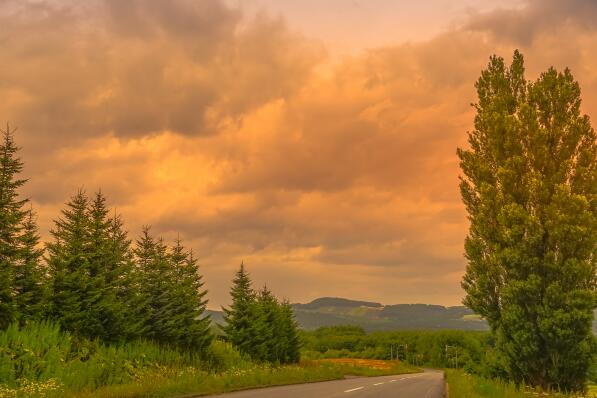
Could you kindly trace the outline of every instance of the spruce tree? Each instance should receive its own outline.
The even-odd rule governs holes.
[[[103,324],[91,310],[96,307],[101,295],[96,289],[92,276],[90,260],[90,220],[88,216],[88,198],[83,190],[79,190],[66,204],[66,208],[62,210],[62,217],[54,221],[55,225],[51,232],[54,241],[47,244],[47,262],[49,269],[51,281],[51,287],[49,304],[51,317],[59,322],[64,329],[86,337],[92,338],[103,335]]]
[[[46,271],[41,262],[43,250],[40,246],[40,238],[37,227],[35,215],[32,209],[29,209],[23,223],[22,234],[20,237],[20,263],[16,270],[15,279],[16,301],[20,324],[24,324],[28,321],[42,319],[45,315],[46,281],[47,283]]]
[[[224,322],[221,328],[225,335],[227,340],[239,349],[243,353],[255,357],[259,348],[258,344],[260,340],[257,326],[255,322],[258,315],[256,305],[256,297],[251,285],[250,278],[242,262],[239,271],[236,273],[231,290],[232,304],[229,308],[223,308]]]
[[[141,282],[142,294],[144,298],[145,336],[159,343],[168,344],[177,343],[171,338],[178,333],[172,316],[175,311],[176,304],[173,300],[174,296],[173,289],[176,283],[174,273],[170,263],[168,249],[161,238],[155,239],[150,233],[150,227],[144,227],[141,237],[138,239],[135,253],[141,275]]]
[[[94,298],[87,309],[102,323],[101,335],[96,336],[105,341],[117,341],[123,339],[132,328],[126,325],[128,321],[126,310],[129,297],[122,293],[127,287],[123,285],[129,272],[130,260],[127,246],[126,233],[121,229],[122,225],[120,218],[108,216],[110,212],[106,204],[106,198],[100,190],[96,194],[88,206],[90,244],[89,249],[90,284]],[[97,300],[94,295],[98,295]]]
[[[141,235],[136,241],[135,248],[133,249],[136,279],[135,282],[139,288],[138,304],[136,308],[135,315],[140,324],[139,330],[139,335],[145,338],[153,339],[155,334],[152,325],[152,320],[154,316],[154,309],[152,297],[155,294],[159,294],[159,290],[157,284],[156,272],[154,272],[154,263],[156,255],[156,242],[150,232],[150,228],[144,225]]]
[[[254,321],[254,326],[257,331],[256,337],[259,338],[254,343],[254,356],[260,361],[266,361],[274,363],[278,363],[282,362],[281,356],[285,343],[283,334],[281,333],[281,316],[279,303],[267,286],[265,286],[257,293],[256,308],[256,315]]]
[[[280,339],[282,343],[279,362],[283,363],[298,363],[300,360],[300,353],[301,343],[298,328],[291,305],[288,301],[284,300],[280,305],[279,310],[279,323],[275,330],[281,335]]]
[[[178,346],[200,352],[206,349],[211,342],[210,319],[205,313],[207,301],[204,296],[208,293],[203,288],[202,278],[198,272],[197,261],[193,255],[192,251],[187,252],[179,239],[177,239],[170,255],[170,260],[175,276],[172,280],[170,299],[172,306],[170,318],[174,340]]]
[[[130,239],[124,227],[122,219],[118,214],[114,213],[110,220],[108,231],[107,254],[110,258],[109,265],[106,276],[107,284],[112,287],[114,296],[118,303],[116,315],[120,323],[119,332],[128,339],[140,337],[145,331],[145,320],[138,310],[143,307],[144,299],[142,293],[140,275],[136,267]]]
[[[516,52],[511,66],[507,67],[502,58],[493,56],[476,84],[478,99],[473,131],[469,133],[470,149],[458,149],[463,175],[460,186],[464,203],[469,214],[470,226],[465,248],[468,265],[462,284],[467,294],[464,303],[486,318],[497,339],[497,346],[509,374],[516,382],[566,390],[581,390],[595,350],[591,327],[596,300],[597,222],[597,138],[588,117],[580,112],[580,89],[569,70],[560,73],[551,67],[534,82],[525,80],[523,56]]]
[[[13,136],[14,132],[8,125],[5,130],[0,130],[2,134],[2,140],[0,146],[0,329],[4,329],[12,322],[18,318],[17,305],[15,298],[15,274],[20,262],[20,244],[19,240],[22,232],[22,227],[26,212],[22,209],[27,200],[19,198],[18,190],[23,186],[26,180],[19,178],[23,165],[22,161],[18,158],[17,153],[19,149],[16,145]]]

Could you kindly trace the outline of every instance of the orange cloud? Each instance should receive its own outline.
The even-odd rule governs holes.
[[[283,21],[262,16],[249,20],[220,1],[103,1],[87,2],[0,2],[1,42],[0,76],[1,116],[19,125],[27,176],[32,177],[25,190],[39,210],[43,231],[47,231],[65,199],[81,185],[92,191],[101,186],[135,234],[144,223],[170,240],[179,233],[198,253],[213,307],[228,301],[228,281],[243,258],[258,284],[266,282],[279,294],[298,302],[327,294],[386,302],[421,302],[457,304],[463,295],[458,283],[464,268],[462,242],[468,226],[457,188],[458,167],[454,149],[465,144],[465,133],[472,125],[475,80],[492,52],[506,55],[519,46],[527,57],[530,77],[552,64],[558,67],[570,65],[585,91],[585,112],[596,113],[597,73],[592,45],[597,37],[596,27],[585,17],[593,9],[583,1],[573,11],[558,8],[569,23],[547,27],[538,15],[556,15],[557,1],[542,10],[535,1],[518,10],[473,14],[466,24],[426,41],[379,48],[340,61],[328,59],[321,45],[288,31]]]

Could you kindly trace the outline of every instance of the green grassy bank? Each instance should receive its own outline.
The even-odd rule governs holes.
[[[537,390],[529,390],[531,389],[517,390],[513,383],[506,383],[499,381],[468,374],[461,370],[448,369],[446,372],[446,379],[448,386],[449,398],[526,398],[535,396],[548,397],[563,397],[566,395],[558,394],[551,394],[543,393]]]
[[[277,366],[254,363],[227,344],[220,341],[214,341],[207,352],[200,357],[145,341],[128,342],[120,345],[105,345],[95,341],[78,339],[49,323],[33,323],[21,328],[14,325],[0,333],[0,398],[35,397],[168,397],[188,394],[203,395],[263,386],[289,384],[338,379],[350,374],[368,376],[414,372],[416,368],[396,362],[384,361],[384,365],[355,362],[304,361],[297,365]]]

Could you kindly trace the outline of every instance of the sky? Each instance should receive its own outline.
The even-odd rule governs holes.
[[[387,303],[424,303],[459,305],[464,295],[459,283],[466,266],[462,245],[469,225],[459,197],[457,147],[466,146],[466,132],[472,128],[475,81],[493,53],[510,60],[515,48],[525,55],[528,79],[534,79],[548,67],[570,68],[583,89],[583,112],[597,116],[597,3],[592,0],[469,1],[309,0],[148,0],[32,1],[0,0],[0,119],[18,127],[17,138],[28,179],[22,194],[32,199],[44,239],[69,197],[82,187],[90,194],[100,189],[125,220],[133,240],[145,224],[169,242],[179,236],[198,255],[212,309],[228,303],[230,281],[243,260],[257,287],[266,284],[273,292],[294,302],[305,302],[321,296],[336,296]]]

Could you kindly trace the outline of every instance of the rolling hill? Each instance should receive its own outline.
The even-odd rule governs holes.
[[[305,304],[292,304],[296,318],[302,329],[311,330],[322,326],[345,325],[354,325],[363,327],[366,331],[407,330],[430,330],[447,329],[470,330],[488,330],[487,324],[470,310],[463,306],[446,307],[438,305],[410,304],[384,305],[380,303],[351,300],[342,298],[322,297]],[[222,323],[222,311],[209,311],[213,321]]]
[[[438,305],[418,304],[407,304],[385,305],[375,302],[359,301],[342,298],[322,297],[305,304],[296,303],[292,305],[297,321],[302,329],[311,330],[324,326],[347,325],[362,326],[367,332],[378,331],[401,330],[438,330],[442,329],[488,331],[488,324],[480,317],[464,306],[456,306],[446,307]],[[222,311],[207,310],[215,323],[222,323]],[[593,333],[597,335],[597,309],[593,326]]]

